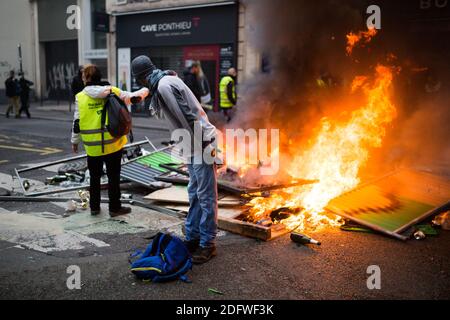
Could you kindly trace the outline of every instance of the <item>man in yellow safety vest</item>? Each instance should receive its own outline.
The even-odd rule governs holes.
[[[233,107],[235,107],[237,102],[236,87],[236,81],[237,73],[235,68],[230,68],[228,71],[228,75],[222,78],[220,82],[220,106],[228,122],[232,121],[231,120],[231,114]]]

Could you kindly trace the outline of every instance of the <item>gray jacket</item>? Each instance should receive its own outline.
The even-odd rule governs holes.
[[[212,141],[217,140],[217,135],[216,128],[210,123],[208,118],[200,103],[192,92],[180,78],[176,76],[165,76],[159,82],[157,90],[153,94],[151,106],[158,114],[164,114],[169,124],[171,131],[179,129],[184,129],[190,133],[191,137],[195,137],[194,132],[194,127],[197,126],[201,131],[203,135],[203,141],[198,141],[198,139],[191,139],[191,156],[201,156],[200,152],[203,153],[203,149]],[[195,144],[200,144],[201,148],[195,148]]]

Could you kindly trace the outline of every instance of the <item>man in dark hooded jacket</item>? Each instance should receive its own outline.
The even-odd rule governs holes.
[[[147,56],[140,56],[132,61],[132,71],[138,83],[149,89],[151,98],[151,106],[157,114],[164,114],[172,131],[172,140],[177,141],[182,140],[184,155],[189,170],[190,180],[188,188],[190,207],[186,223],[186,244],[193,257],[193,262],[197,264],[205,263],[216,255],[216,244],[218,208],[217,174],[215,160],[216,129],[209,121],[197,98],[182,80],[174,72],[158,70]]]
[[[78,73],[72,80],[71,88],[74,99],[75,97],[78,93],[82,92],[85,87],[85,85],[82,78],[83,68],[81,65],[78,70]]]
[[[184,81],[187,86],[192,92],[200,103],[201,103],[201,98],[203,94],[203,92],[200,81],[199,77],[200,71],[200,66],[197,62],[193,62],[189,68],[184,72]]]
[[[19,82],[21,90],[20,94],[21,106],[20,110],[19,111],[19,118],[23,112],[26,114],[28,118],[31,118],[31,115],[29,111],[30,104],[29,99],[30,101],[30,87],[34,85],[35,84],[31,81],[27,80],[24,75],[24,73],[20,73],[20,78]]]

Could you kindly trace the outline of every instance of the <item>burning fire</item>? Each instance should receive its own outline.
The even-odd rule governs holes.
[[[377,30],[375,28],[371,28],[367,30],[369,31],[361,31],[356,34],[352,32],[351,33],[347,35],[347,46],[346,50],[348,55],[351,55],[356,45],[362,41],[365,44],[369,43],[376,35],[377,34]]]
[[[362,93],[364,98],[363,105],[353,111],[345,121],[339,122],[326,118],[322,119],[321,125],[317,135],[312,139],[310,145],[295,154],[290,154],[291,162],[287,172],[295,179],[319,180],[318,183],[306,186],[289,188],[272,194],[268,197],[257,197],[252,199],[249,204],[251,217],[257,221],[265,218],[277,209],[285,208],[287,212],[292,213],[289,218],[279,221],[291,229],[303,230],[307,227],[318,228],[329,225],[334,226],[340,225],[339,217],[330,217],[323,212],[330,201],[356,187],[360,183],[359,171],[367,163],[370,149],[380,147],[388,125],[394,120],[397,114],[396,109],[391,99],[392,84],[394,76],[399,69],[379,64],[376,68],[374,76],[360,76],[355,78],[350,89],[351,94]],[[348,35],[350,52],[355,44],[362,39],[367,42],[376,34],[376,29]]]

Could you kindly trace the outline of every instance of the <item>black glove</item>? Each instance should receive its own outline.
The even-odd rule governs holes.
[[[130,100],[130,101],[133,105],[135,104],[139,104],[142,100],[143,99],[139,96],[135,97],[132,97]]]

